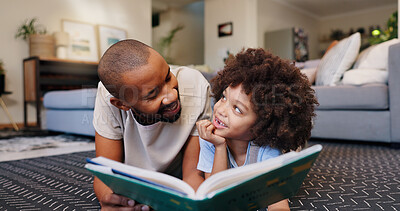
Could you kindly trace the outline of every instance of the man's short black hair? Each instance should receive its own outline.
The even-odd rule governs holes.
[[[120,41],[111,46],[104,54],[100,60],[98,67],[98,73],[100,80],[106,88],[114,97],[118,98],[120,97],[119,92],[123,85],[122,80],[122,74],[136,69],[137,68],[145,65],[148,63],[148,59],[150,55],[150,47],[143,43],[139,41],[131,39]]]

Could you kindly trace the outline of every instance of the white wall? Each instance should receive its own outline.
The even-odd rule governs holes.
[[[165,36],[174,28],[180,24],[184,26],[184,30],[178,31],[174,38],[174,41],[171,45],[170,56],[174,64],[181,65],[200,64],[204,64],[204,2],[196,2],[180,8],[172,8],[164,12],[160,13],[160,25],[152,28],[152,41],[154,49],[158,49],[158,45],[160,38]]]
[[[205,63],[211,67],[215,71],[217,71],[224,67],[223,59],[226,55],[226,50],[228,50],[232,53],[235,54],[240,51],[244,47],[257,47],[257,0],[205,0],[205,33],[205,51],[204,53]],[[233,22],[233,36],[218,37],[218,25],[227,22]]]
[[[315,17],[290,6],[284,4],[279,2],[279,0],[262,0],[258,2],[258,30],[257,34],[258,38],[258,46],[264,48],[264,36],[265,32],[273,31],[295,27],[302,28],[308,35],[309,58],[313,59],[318,57],[318,21]]]
[[[368,32],[369,26],[375,26],[379,25],[384,31],[386,28],[387,20],[389,19],[390,15],[398,9],[398,5],[397,4],[365,10],[345,14],[337,16],[328,17],[323,19],[321,19],[319,28],[321,35],[329,35],[333,29],[340,29],[345,32],[349,32],[352,27],[355,31],[356,29],[361,27],[365,28],[366,32]]]
[[[14,92],[10,95],[6,95],[2,97],[15,121],[19,123],[23,122],[23,99],[22,60],[29,56],[27,43],[21,40],[13,39],[18,26],[26,20],[35,17],[39,18],[39,22],[44,25],[49,33],[61,30],[61,20],[65,19],[81,21],[96,24],[101,24],[113,26],[127,30],[128,37],[137,39],[147,44],[151,45],[151,0],[51,0],[37,0],[33,1],[25,0],[11,0],[13,1],[0,0],[0,24],[1,28],[0,39],[0,57],[5,64],[6,74],[6,90]],[[7,124],[9,123],[5,113],[0,108],[0,124]],[[28,119],[31,123],[35,121],[35,113],[33,107],[30,107]]]

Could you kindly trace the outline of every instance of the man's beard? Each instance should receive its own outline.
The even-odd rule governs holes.
[[[162,106],[156,114],[145,114],[133,108],[130,109],[133,110],[133,111],[135,119],[140,123],[146,125],[153,124],[160,121],[163,122],[173,123],[173,122],[177,121],[180,117],[182,109],[181,100],[180,102],[179,92],[178,94],[178,98],[176,102],[173,103],[178,103],[180,108],[179,110],[175,115],[171,117],[167,117],[162,114],[164,109],[168,108],[171,104],[170,104],[166,106]]]

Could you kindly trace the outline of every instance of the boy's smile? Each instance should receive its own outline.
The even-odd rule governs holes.
[[[214,116],[213,123],[214,126],[218,129],[227,128],[227,125],[219,119],[218,118]]]
[[[223,93],[223,95],[219,101],[214,105],[214,110],[213,119],[212,123],[216,129],[215,129],[214,133],[225,138],[235,140],[244,140],[249,141],[254,138],[251,132],[251,128],[254,124],[257,118],[256,114],[253,110],[250,95],[245,94],[242,89],[242,85],[237,85],[239,86],[233,87],[229,86]]]

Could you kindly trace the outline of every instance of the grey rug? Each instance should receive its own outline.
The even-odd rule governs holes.
[[[92,176],[84,167],[86,157],[95,157],[94,151],[62,155],[45,157],[4,162],[0,162],[0,210],[95,210],[99,210],[100,206],[94,194],[92,184],[93,180]]]
[[[391,148],[385,144],[367,143],[337,142],[321,142],[323,149],[296,196],[290,199],[290,207],[294,210],[400,210],[400,150]]]

